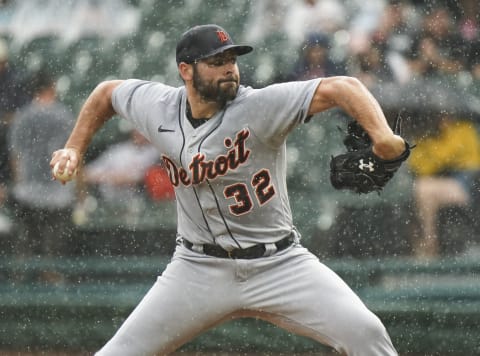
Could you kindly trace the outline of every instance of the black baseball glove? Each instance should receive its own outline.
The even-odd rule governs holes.
[[[368,193],[374,191],[380,192],[383,188],[392,178],[395,173],[404,161],[409,157],[411,146],[405,141],[405,151],[398,157],[392,160],[384,160],[375,155],[372,150],[372,141],[364,129],[355,121],[351,121],[348,125],[347,134],[343,142],[347,149],[347,153],[341,154],[331,158],[330,167],[330,179],[334,188],[351,190],[357,193]],[[395,122],[395,127],[394,132],[400,135],[401,120],[399,116]]]

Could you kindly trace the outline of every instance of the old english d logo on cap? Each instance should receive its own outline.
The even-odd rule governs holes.
[[[229,39],[228,35],[225,31],[221,30],[217,30],[216,33],[221,43],[224,43],[228,41]]]

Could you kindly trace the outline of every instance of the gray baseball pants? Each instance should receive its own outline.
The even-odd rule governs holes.
[[[279,326],[293,333],[309,337],[334,348],[341,353],[351,356],[397,355],[385,328],[381,322],[363,303],[342,279],[298,243],[269,257],[246,260],[223,259],[207,256],[190,250],[182,245],[178,245],[171,262],[149,291],[113,337],[96,355],[116,355],[167,355],[206,330],[225,321],[240,317],[257,317]]]

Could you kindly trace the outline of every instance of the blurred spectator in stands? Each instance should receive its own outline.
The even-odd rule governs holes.
[[[291,48],[298,48],[309,34],[319,32],[332,36],[334,32],[344,28],[347,20],[347,13],[344,8],[343,2],[339,0],[259,0],[252,3],[245,34],[245,40],[255,45],[258,50],[256,58],[250,57],[254,64],[245,65],[243,80],[244,83],[254,87],[260,87],[280,81],[285,81],[293,63],[297,60],[298,56]],[[337,50],[337,40],[330,49],[333,58],[343,58],[343,51]],[[349,34],[345,31],[343,38],[347,38]],[[263,50],[268,47],[268,51]]]
[[[440,208],[451,206],[466,206],[470,204],[470,200],[473,190],[473,182],[478,177],[480,170],[480,138],[476,128],[472,122],[452,118],[445,114],[439,120],[437,130],[415,141],[417,146],[413,151],[408,162],[412,171],[416,176],[414,183],[414,194],[421,231],[421,236],[412,245],[414,255],[420,258],[434,258],[440,254],[436,220]]]
[[[11,174],[7,141],[7,134],[13,117],[16,110],[28,102],[29,98],[24,87],[24,79],[18,71],[13,67],[9,61],[9,49],[6,41],[0,38],[0,232],[8,232],[11,228],[12,223],[8,217],[2,213],[2,209],[5,203],[7,196],[7,189],[11,179]]]
[[[283,37],[292,46],[296,47],[309,33],[316,32],[322,32],[331,34],[346,25],[347,13],[342,2],[337,0],[259,0],[252,3],[246,28],[245,40],[254,44],[262,43],[266,39],[272,36]]]
[[[358,38],[359,43],[368,42],[372,32],[377,28],[382,20],[383,11],[387,5],[387,0],[372,0],[368,1],[360,0],[348,0],[346,6],[349,12],[348,31],[351,36],[351,40],[355,43]]]
[[[145,174],[145,186],[149,197],[154,201],[158,201],[175,200],[175,192],[173,186],[171,182],[168,174],[164,166],[163,161],[148,168]]]
[[[116,206],[125,205],[126,202],[131,202],[145,199],[146,195],[144,184],[145,175],[149,168],[156,164],[160,158],[154,146],[153,147],[147,139],[136,130],[132,128],[129,138],[108,148],[95,159],[86,164],[83,170],[84,182],[94,188],[98,191],[98,198],[104,203]]]
[[[289,6],[285,15],[285,32],[291,44],[295,46],[302,41],[309,33],[318,32],[332,34],[341,29],[346,28],[347,12],[342,1],[334,0],[299,0],[290,2]]]
[[[374,30],[371,35],[371,44],[367,48],[378,53],[379,62],[385,67],[384,71],[379,70],[381,79],[386,79],[384,74],[388,71],[391,76],[389,79],[401,84],[407,83],[410,79],[411,75],[406,55],[411,48],[413,41],[413,30],[418,23],[413,14],[414,10],[408,2],[397,0],[391,0],[389,4],[384,9],[379,24]]]
[[[445,5],[448,6],[457,20],[457,25],[461,36],[466,42],[475,41],[480,35],[480,24],[478,16],[480,13],[480,2],[477,0],[457,0],[455,1],[445,1]]]
[[[467,44],[462,38],[457,30],[455,22],[447,8],[438,6],[431,9],[427,7],[426,13],[423,19],[421,29],[415,38],[415,42],[410,53],[410,67],[415,75],[427,77],[434,77],[448,75],[454,75],[465,68],[465,58],[468,51]]]
[[[349,61],[348,72],[359,79],[364,84],[371,89],[377,85],[387,82],[393,82],[396,78],[394,77],[393,70],[390,64],[386,62],[386,57],[382,55],[382,51],[376,46],[373,45],[360,52],[350,58]]]
[[[352,57],[351,64],[353,75],[359,75],[363,77],[366,84],[378,81],[393,81],[399,84],[407,83],[410,79],[411,73],[406,55],[410,52],[413,41],[413,32],[418,24],[415,8],[407,1],[392,0],[382,8],[375,8],[378,13],[375,19],[366,25],[356,24],[357,20],[353,20],[350,28],[351,38],[349,49]]]
[[[244,41],[255,45],[263,42],[267,38],[276,33],[280,33],[284,32],[284,20],[289,5],[292,0],[257,0],[252,2],[250,6],[245,29]]]
[[[45,70],[40,70],[34,77],[31,83],[34,97],[31,103],[23,108],[16,114],[9,131],[9,144],[13,175],[12,196],[16,216],[20,221],[19,234],[15,239],[15,251],[20,257],[36,255],[53,256],[61,256],[65,254],[72,233],[71,216],[73,206],[75,199],[75,185],[61,185],[56,182],[52,181],[52,175],[48,165],[48,155],[55,147],[62,146],[74,124],[74,118],[71,112],[62,104],[57,101],[55,80]],[[45,271],[45,279],[52,282],[58,277],[54,271]]]
[[[283,77],[277,78],[277,81],[284,81],[307,80],[320,77],[325,77],[345,74],[344,63],[335,63],[330,56],[330,40],[327,34],[317,32],[307,35],[299,50],[299,56],[290,73]]]

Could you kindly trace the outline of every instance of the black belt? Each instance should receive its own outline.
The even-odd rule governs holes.
[[[198,250],[203,251],[204,254],[211,256],[220,258],[241,259],[254,259],[264,257],[267,250],[265,244],[259,244],[243,249],[235,249],[228,251],[224,249],[218,245],[208,244],[199,245],[195,245],[189,241],[183,238],[182,242],[184,246],[193,251],[197,251]],[[294,237],[293,233],[285,238],[274,243],[276,248],[275,252],[283,250],[290,246],[294,243]]]

